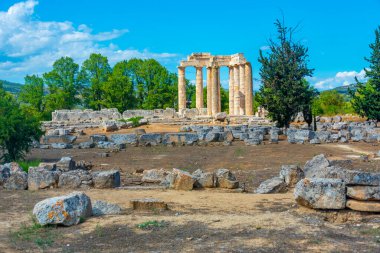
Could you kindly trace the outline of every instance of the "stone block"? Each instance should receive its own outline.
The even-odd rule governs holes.
[[[263,181],[256,190],[255,193],[260,194],[278,193],[285,192],[286,190],[286,184],[284,180],[284,178],[279,177],[276,177]]]
[[[92,175],[94,186],[96,188],[114,188],[119,187],[121,183],[120,178],[120,172],[117,170],[113,170],[109,171],[101,171],[93,172]]]
[[[146,211],[160,211],[167,210],[168,208],[167,204],[163,201],[158,199],[150,198],[143,198],[141,199],[132,199],[130,202],[133,209],[133,210]]]

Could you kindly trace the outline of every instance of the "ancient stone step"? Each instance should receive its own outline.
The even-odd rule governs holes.
[[[359,200],[380,200],[380,187],[378,186],[351,186],[347,187],[347,196],[354,199]]]
[[[144,198],[142,199],[132,199],[130,202],[133,209],[134,210],[152,211],[161,210],[166,210],[168,209],[167,204],[163,201],[158,199],[150,198]]]
[[[378,201],[362,201],[350,199],[346,201],[346,207],[353,210],[357,211],[372,212],[380,212],[380,202]]]

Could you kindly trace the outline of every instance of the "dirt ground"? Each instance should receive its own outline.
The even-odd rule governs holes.
[[[98,154],[106,151],[97,149],[81,150],[33,150],[27,158],[32,159],[40,159],[47,162],[56,161],[63,156],[72,156],[76,161],[83,160],[92,162],[95,170],[118,168],[122,171],[123,185],[129,185],[127,178],[133,177],[136,170],[141,169],[163,168],[169,170],[175,167],[191,171],[199,168],[210,171],[220,168],[230,168],[237,176],[240,182],[246,183],[247,193],[220,189],[194,190],[189,192],[170,190],[137,190],[123,189],[101,190],[93,189],[84,191],[93,200],[103,200],[118,204],[125,209],[125,214],[116,216],[93,217],[76,226],[68,227],[50,227],[27,236],[19,236],[32,224],[31,211],[36,203],[45,198],[64,194],[71,191],[59,189],[44,190],[36,192],[26,191],[0,191],[0,252],[305,252],[380,252],[380,215],[356,212],[347,210],[339,211],[318,211],[300,207],[293,200],[292,193],[259,195],[252,193],[260,182],[278,174],[281,164],[303,164],[315,155],[323,153],[334,159],[353,159],[354,167],[363,170],[380,172],[380,160],[371,158],[369,162],[361,162],[360,155],[371,154],[380,150],[380,146],[366,143],[311,145],[292,145],[285,142],[256,146],[246,146],[242,143],[234,142],[232,146],[129,147],[124,151],[110,153],[110,157],[102,158]],[[138,212],[131,210],[129,202],[132,198],[152,197],[160,199],[168,203],[169,211]],[[137,225],[148,221],[159,221],[160,226],[149,229],[141,229]]]

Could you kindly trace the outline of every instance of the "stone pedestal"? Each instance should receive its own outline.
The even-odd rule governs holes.
[[[196,67],[196,108],[200,110],[200,109],[204,107],[203,98],[203,74],[202,67]]]

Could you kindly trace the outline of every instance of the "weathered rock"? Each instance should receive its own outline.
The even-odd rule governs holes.
[[[74,170],[76,168],[76,164],[74,160],[70,157],[62,157],[56,164],[56,166],[57,170],[64,171]]]
[[[232,173],[227,169],[221,168],[222,169],[218,169],[215,174],[217,179],[217,184],[216,182],[217,187],[230,189],[234,189],[239,187],[239,183],[236,179],[235,175]]]
[[[305,177],[309,178],[316,177],[320,177],[318,174],[321,170],[331,165],[329,161],[323,153],[312,158],[311,160],[307,161],[305,165],[303,170],[305,175]]]
[[[317,209],[344,209],[346,205],[346,195],[345,184],[343,180],[337,179],[313,178],[306,178],[299,181],[296,185],[294,192],[294,196],[297,203],[304,206]]]
[[[165,134],[163,138],[163,144],[168,145],[192,145],[196,143],[199,140],[198,135],[199,134],[193,133],[167,133],[169,134]]]
[[[120,172],[117,170],[112,170],[110,171],[100,171],[92,173],[92,175],[95,189],[96,188],[112,188],[119,187],[120,185]]]
[[[43,225],[52,224],[61,224],[65,226],[70,226],[78,224],[82,218],[86,218],[91,216],[92,214],[91,200],[88,196],[81,192],[75,192],[68,195],[57,197],[49,198],[37,203],[34,207],[33,214],[36,218],[39,224]]]
[[[9,178],[8,178],[4,184],[4,188],[8,190],[23,190],[27,189],[28,185],[28,175],[25,171],[19,170],[15,171],[11,171]]]
[[[271,128],[270,131],[270,143],[274,144],[278,143],[279,139],[279,129],[277,128]]]
[[[218,112],[220,113],[216,113],[214,117],[215,120],[220,121],[225,121],[225,120],[227,117],[227,113],[225,112]]]
[[[54,149],[71,149],[73,146],[71,144],[63,143],[51,143],[50,146]]]
[[[88,149],[93,148],[95,147],[95,143],[91,142],[82,142],[81,144],[80,142],[78,147],[81,149]]]
[[[49,163],[41,162],[38,166],[38,167],[43,168],[47,170],[54,170],[58,169],[56,167],[56,163]]]
[[[92,204],[92,213],[94,216],[111,215],[119,215],[123,213],[123,211],[121,207],[119,205],[110,203],[103,201],[98,201],[100,200],[96,201]]]
[[[260,184],[258,188],[256,189],[255,193],[259,194],[278,193],[285,192],[286,190],[286,184],[284,180],[284,178],[278,177],[273,177],[273,178],[266,180]]]
[[[155,146],[161,143],[162,141],[162,135],[158,133],[150,133],[146,134],[143,134],[139,136],[139,144],[143,146]]]
[[[141,135],[146,133],[145,129],[139,128],[140,129],[136,129],[134,130],[134,134]]]
[[[335,166],[340,167],[346,169],[353,169],[353,165],[352,160],[346,159],[344,160],[330,160],[329,163],[330,161],[330,166]]]
[[[222,133],[216,132],[211,131],[207,133],[205,137],[205,141],[208,142],[218,142],[219,140],[220,134]]]
[[[198,188],[211,188],[215,187],[216,183],[216,179],[214,173],[208,172],[203,172],[203,171],[199,169],[194,172],[193,172],[192,176],[196,179],[196,181],[194,185]]]
[[[118,130],[118,129],[117,125],[115,121],[104,121],[101,125],[102,131],[107,132],[111,132],[117,130]]]
[[[294,187],[298,182],[299,181],[304,178],[304,173],[300,167],[296,165],[283,165],[281,168],[280,173],[280,177],[284,179],[285,183],[288,187]]]
[[[380,200],[380,186],[348,186],[347,189],[347,196],[354,199],[359,200]]]
[[[106,141],[108,140],[106,135],[102,135],[96,134],[97,135],[92,135],[91,134],[90,139],[93,143],[97,143],[101,141]]]
[[[18,172],[22,172],[23,171],[21,167],[16,163],[6,163],[8,164],[0,165],[0,186],[4,185],[10,177],[12,173]]]
[[[61,188],[66,188],[73,189],[83,187],[87,187],[91,186],[93,182],[92,179],[92,175],[86,170],[72,170],[74,171],[69,171],[61,174],[59,177],[58,187]]]
[[[322,142],[329,142],[330,140],[331,132],[329,131],[316,131],[315,134],[315,138],[316,138]]]
[[[36,167],[31,167],[30,169],[29,167],[28,180],[28,189],[31,190],[36,190],[50,188],[57,188],[60,172],[47,170],[47,169]]]
[[[140,119],[138,123],[139,123],[140,127],[142,125],[147,125],[148,123],[148,119],[143,119],[145,118],[141,119]]]
[[[177,169],[173,169],[173,173],[175,176],[175,177],[172,188],[176,189],[177,190],[192,190],[195,182],[195,178],[189,173],[185,171]]]
[[[310,144],[321,144],[321,141],[317,138],[312,139],[310,140]]]
[[[142,199],[132,199],[130,202],[133,209],[134,210],[150,211],[154,211],[167,210],[168,208],[167,204],[163,201],[158,199],[150,198],[144,198]]]
[[[110,136],[110,140],[115,143],[118,144],[125,144],[136,145],[138,140],[136,134],[113,134],[111,135]]]
[[[357,211],[370,212],[380,212],[380,202],[378,201],[362,201],[350,199],[348,199],[346,203],[346,207],[353,210]]]
[[[101,141],[97,143],[97,147],[101,149],[112,149],[116,150],[123,149],[127,146],[124,144],[117,144],[113,142],[103,141]]]
[[[49,136],[44,136],[43,140],[43,144],[57,143],[61,143],[70,144],[74,143],[77,138],[76,136],[70,135],[47,135]]]
[[[160,183],[165,179],[168,174],[168,172],[162,169],[153,169],[149,170],[144,170],[143,173],[142,182],[153,183]]]

